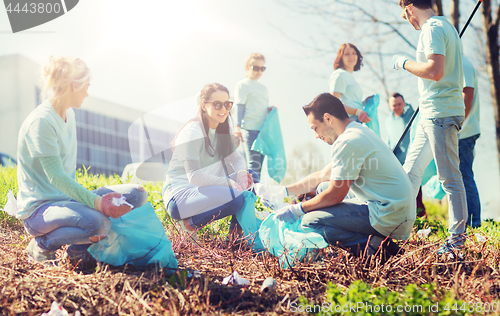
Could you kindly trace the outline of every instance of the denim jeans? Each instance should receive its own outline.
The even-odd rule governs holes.
[[[479,137],[479,134],[463,139],[459,139],[459,144],[460,171],[461,171],[466,193],[468,214],[467,219],[467,224],[475,228],[481,226],[481,208],[479,194],[474,178],[473,169],[472,169],[474,157],[474,149],[476,141]]]
[[[167,211],[174,220],[186,219],[182,214],[183,209],[190,209],[203,210],[199,214],[189,217],[189,222],[192,228],[198,229],[213,221],[218,220],[235,214],[244,206],[244,196],[237,190],[223,186],[211,186],[188,188],[177,192],[174,196],[167,204]],[[254,183],[259,183],[258,175],[250,169],[249,171],[252,176]],[[237,224],[235,217],[232,217],[231,224],[231,228]],[[228,177],[236,181],[237,174],[233,173]],[[229,189],[231,194],[227,194]]]
[[[414,189],[414,195],[416,198],[425,169],[433,159],[435,160],[438,177],[448,197],[449,205],[449,231],[451,240],[456,240],[455,244],[460,245],[464,243],[463,235],[466,231],[467,210],[466,199],[466,195],[461,173],[459,169],[460,160],[459,159],[458,136],[463,120],[463,116],[448,117],[429,119],[421,118],[419,122],[414,140],[410,146],[405,163],[403,167],[409,177]]]
[[[257,130],[246,130],[242,129],[241,131],[244,142],[243,143],[243,149],[245,154],[245,158],[248,165],[248,168],[252,170],[257,173],[259,179],[261,175],[262,163],[263,165],[264,156],[260,153],[256,151],[252,151],[251,148],[257,137],[260,132]]]
[[[111,226],[111,220],[100,212],[81,203],[73,200],[62,200],[48,203],[38,207],[32,215],[23,221],[26,231],[31,235],[35,237],[38,244],[42,249],[52,251],[59,249],[62,245],[71,244],[81,245],[84,244],[90,244],[90,238],[94,236],[107,235]],[[134,208],[141,206],[147,202],[148,192],[138,190],[138,185],[130,184],[124,184],[98,188],[92,192],[98,195],[103,196],[108,193],[113,192],[121,193]]]
[[[377,232],[370,224],[368,205],[352,203],[347,200],[343,200],[346,201],[336,205],[319,210],[310,211],[304,215],[301,224],[304,231],[314,231],[322,235],[329,244],[335,245],[338,243],[342,246],[350,249],[353,253],[357,254],[365,248],[370,235],[377,236],[384,238],[387,237]],[[324,182],[318,186],[317,194],[328,188],[329,182]]]

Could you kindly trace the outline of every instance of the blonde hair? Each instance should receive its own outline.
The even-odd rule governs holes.
[[[90,70],[84,61],[76,57],[56,56],[51,56],[48,63],[42,67],[40,80],[41,80],[42,87],[41,96],[44,101],[47,97],[60,98],[70,91],[71,84],[75,84],[77,89],[79,89],[85,84],[90,81]]]
[[[263,60],[265,63],[265,58],[262,54],[258,53],[252,53],[246,58],[245,63],[245,69],[250,66],[253,60]],[[246,70],[246,71],[248,75],[248,70]]]

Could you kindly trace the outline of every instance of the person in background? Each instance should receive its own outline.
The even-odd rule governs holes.
[[[268,90],[262,83],[258,82],[266,68],[265,65],[265,59],[263,55],[258,53],[252,53],[246,58],[245,65],[246,77],[236,84],[234,95],[234,101],[237,106],[237,122],[234,134],[242,140],[246,160],[248,164],[248,168],[252,170],[260,177],[264,157],[261,153],[251,150],[253,144],[267,119],[268,114],[274,107],[269,105]]]
[[[72,108],[80,108],[84,100],[88,95],[87,90],[90,84],[90,71],[85,62],[78,58],[58,56],[51,58],[41,71],[42,91],[42,103],[33,110],[24,121],[19,132],[17,155],[18,159],[17,177],[19,190],[17,196],[18,218],[22,219],[26,231],[34,237],[29,243],[26,250],[35,262],[42,262],[56,259],[55,251],[64,245],[70,244],[66,252],[71,263],[75,264],[80,260],[91,260],[87,249],[90,245],[105,238],[111,226],[109,217],[116,218],[147,202],[148,194],[142,187],[130,184],[105,187],[92,191],[86,189],[76,181],[77,144],[75,114]],[[126,204],[113,203],[113,198],[126,198]]]
[[[478,82],[476,72],[472,63],[463,56],[462,58],[464,77],[464,83],[463,94],[465,105],[465,120],[459,135],[459,147],[460,169],[462,175],[467,197],[467,207],[468,211],[467,224],[475,228],[481,226],[481,207],[478,190],[475,181],[472,167],[474,159],[474,150],[476,142],[480,135],[480,112]]]
[[[249,188],[254,181],[258,181],[256,174],[248,171],[244,159],[239,152],[231,134],[230,121],[230,111],[234,103],[229,100],[229,90],[224,86],[217,83],[205,85],[200,93],[198,115],[183,126],[174,139],[173,155],[169,165],[163,189],[163,198],[168,212],[173,219],[179,221],[182,229],[186,231],[195,231],[211,222],[236,214],[244,206],[245,198],[241,192]],[[230,227],[230,233],[241,233],[241,228],[233,215]],[[196,234],[190,235],[196,240]]]
[[[399,4],[402,9],[401,16],[411,24],[415,30],[421,30],[417,46],[416,61],[409,60],[406,56],[395,55],[392,61],[394,70],[404,69],[417,77],[420,96],[419,102],[420,118],[415,137],[408,151],[404,167],[413,185],[415,198],[418,193],[424,172],[429,163],[434,159],[441,184],[448,197],[449,205],[449,237],[446,241],[438,250],[438,254],[447,254],[451,258],[461,256],[458,252],[465,243],[467,212],[466,195],[461,173],[459,167],[460,162],[459,157],[458,134],[461,128],[465,114],[463,90],[462,43],[457,31],[445,17],[437,16],[432,8],[432,0],[399,0]]]
[[[395,148],[407,125],[414,113],[414,111],[411,105],[406,103],[402,95],[396,92],[391,95],[389,99],[389,105],[391,112],[385,121],[386,133],[386,143],[396,156],[399,162],[403,165],[406,158],[406,154],[410,143],[410,133],[407,133],[397,148]],[[426,209],[422,199],[422,188],[420,187],[416,200],[417,206],[417,216],[420,217],[426,216]]]
[[[361,69],[363,58],[359,50],[355,45],[348,43],[343,43],[338,51],[337,56],[334,62],[334,70],[329,79],[329,90],[332,95],[340,99],[344,105],[346,111],[351,119],[363,123],[371,122],[371,119],[363,109],[364,103],[362,99],[362,90],[361,88],[354,78],[353,72]]]

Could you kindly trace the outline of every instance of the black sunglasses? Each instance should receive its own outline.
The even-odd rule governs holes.
[[[266,67],[262,66],[264,67],[261,67],[253,65],[252,67],[251,65],[251,69],[254,71],[260,71],[264,72],[266,69]]]
[[[211,102],[204,102],[207,103],[212,103],[215,110],[221,110],[223,106],[228,110],[230,110],[231,109],[233,105],[233,101],[227,101],[223,102],[219,101],[213,101]]]

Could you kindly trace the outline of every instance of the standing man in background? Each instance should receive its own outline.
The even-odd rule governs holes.
[[[389,105],[391,112],[385,121],[386,133],[386,143],[396,156],[399,162],[403,165],[405,161],[410,141],[410,133],[406,134],[399,146],[395,147],[404,131],[406,126],[410,120],[414,113],[414,111],[411,105],[406,103],[402,95],[396,92],[391,95],[389,99]],[[416,201],[417,211],[417,216],[420,217],[426,216],[426,209],[422,199],[422,190],[420,186]]]
[[[465,107],[463,97],[462,43],[457,31],[445,17],[437,16],[433,10],[431,0],[399,0],[399,4],[402,9],[402,17],[408,21],[416,30],[421,30],[417,47],[416,61],[409,60],[406,56],[393,56],[393,68],[397,70],[404,69],[418,77],[420,118],[415,138],[409,149],[404,167],[413,185],[414,194],[416,198],[425,169],[434,157],[436,164],[438,176],[449,201],[449,239],[438,249],[438,254],[453,254],[463,246],[465,240],[467,213],[466,195],[459,164],[458,132],[460,131],[465,115]]]
[[[474,67],[470,61],[463,56],[462,58],[464,75],[464,83],[463,94],[465,105],[465,120],[461,131],[459,135],[459,149],[460,167],[466,192],[468,214],[466,223],[474,228],[481,226],[481,208],[478,190],[475,182],[472,168],[474,157],[474,149],[476,141],[480,135],[480,118],[478,81]]]

